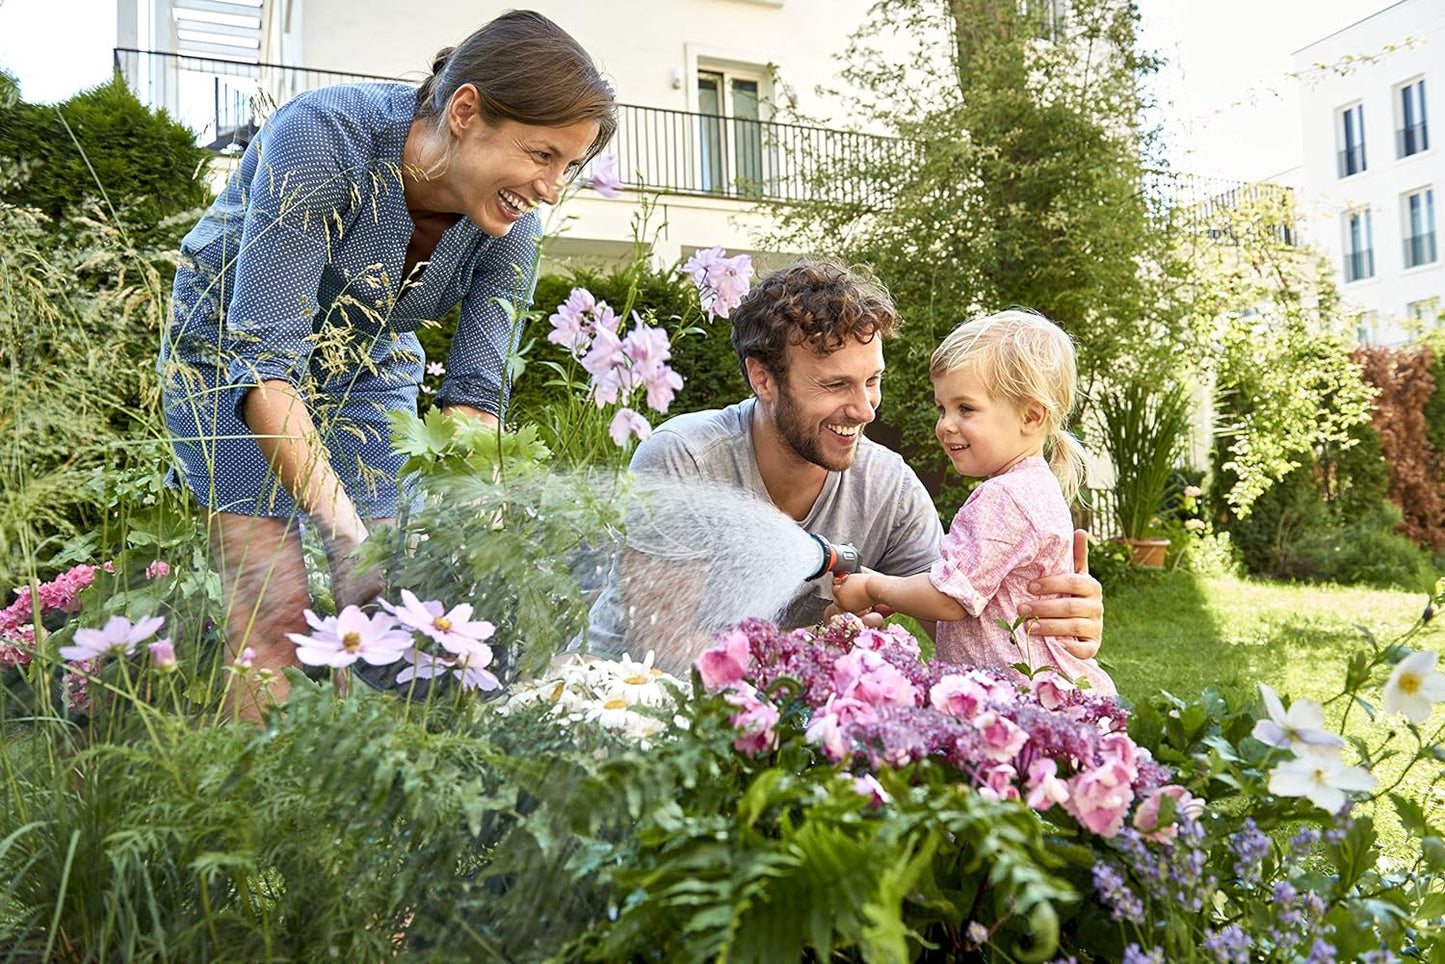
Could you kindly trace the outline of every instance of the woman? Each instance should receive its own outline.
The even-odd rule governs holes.
[[[372,528],[393,518],[406,493],[397,482],[402,458],[390,450],[388,411],[414,411],[425,360],[415,330],[462,306],[438,401],[444,409],[496,425],[506,401],[505,360],[518,335],[502,302],[523,306],[531,299],[540,230],[535,204],[555,202],[561,185],[607,144],[615,128],[614,94],[580,45],[545,16],[516,10],[489,22],[456,47],[440,51],[422,88],[386,83],[345,85],[302,94],[276,111],[250,145],[225,190],[183,241],[172,314],[160,354],[165,413],[177,456],[176,476],[206,509],[227,606],[227,642],[233,655],[250,646],[258,686],[242,693],[238,713],[255,718],[265,699],[284,700],[287,684],[277,670],[297,662],[286,633],[307,631],[302,614],[309,602],[297,517],[304,513],[326,544],[337,607],[371,601],[380,587],[376,576],[356,573],[347,559]]]

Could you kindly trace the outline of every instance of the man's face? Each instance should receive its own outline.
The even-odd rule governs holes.
[[[873,420],[881,398],[881,379],[884,368],[882,339],[876,336],[866,343],[851,338],[838,350],[822,356],[807,345],[789,345],[786,357],[787,369],[782,377],[774,380],[773,417],[778,434],[797,457],[831,471],[842,471],[853,463],[864,426]]]

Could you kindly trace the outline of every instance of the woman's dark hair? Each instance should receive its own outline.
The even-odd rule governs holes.
[[[900,322],[888,291],[862,268],[852,270],[828,260],[805,260],[772,274],[750,290],[733,313],[731,336],[745,381],[750,383],[745,359],[757,358],[769,372],[781,379],[786,376],[786,346],[806,345],[821,356],[831,354],[852,339],[866,343],[876,337],[891,338]]]
[[[435,56],[431,75],[417,91],[417,118],[441,117],[455,92],[466,83],[478,88],[482,118],[492,122],[505,119],[528,125],[558,127],[590,119],[599,125],[599,133],[587,153],[588,160],[602,150],[616,130],[615,94],[610,84],[602,78],[589,54],[566,32],[541,13],[511,10],[488,22],[455,47],[444,48]]]

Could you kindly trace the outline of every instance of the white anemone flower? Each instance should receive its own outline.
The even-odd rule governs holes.
[[[1268,786],[1270,792],[1278,796],[1291,797],[1305,797],[1317,806],[1330,813],[1338,813],[1345,803],[1347,791],[1370,791],[1376,786],[1376,779],[1362,767],[1345,765],[1339,753],[1318,748],[1311,752],[1303,753],[1294,759],[1282,762],[1271,773]]]
[[[1438,658],[1436,652],[1422,651],[1413,653],[1398,664],[1384,687],[1382,704],[1387,712],[1402,714],[1414,724],[1423,724],[1432,713],[1434,704],[1445,699],[1445,676],[1434,671]]]
[[[1282,749],[1299,749],[1303,746],[1312,747],[1342,747],[1346,744],[1342,737],[1323,729],[1324,713],[1322,705],[1304,698],[1296,699],[1286,712],[1277,694],[1266,684],[1260,682],[1259,687],[1269,719],[1257,721],[1252,733],[1254,738],[1271,746]]]
[[[679,686],[680,682],[652,666],[654,653],[650,650],[642,662],[634,662],[630,656],[624,654],[619,662],[609,662],[599,682],[599,690],[608,697],[625,699],[629,705],[644,705],[656,707],[665,707],[674,705],[673,697],[663,685],[665,680]]]

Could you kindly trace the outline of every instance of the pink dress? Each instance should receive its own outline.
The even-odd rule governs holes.
[[[1036,667],[1052,666],[1070,680],[1086,677],[1095,693],[1113,696],[1117,688],[1094,659],[1081,660],[1069,654],[1057,637],[1024,636],[1023,625],[1014,637],[1027,643],[1027,654],[997,622],[1017,620],[1019,605],[1037,598],[1027,590],[1032,580],[1072,570],[1073,523],[1057,479],[1041,455],[1022,460],[1003,474],[987,479],[977,487],[957,513],[940,546],[941,558],[931,566],[930,581],[939,591],[957,600],[973,618],[938,622],[936,654],[941,661],[1007,669],[1022,661]]]

